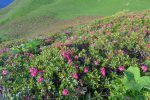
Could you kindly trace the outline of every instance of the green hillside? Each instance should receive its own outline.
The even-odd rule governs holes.
[[[146,11],[142,13],[127,13],[123,14],[115,15],[108,17],[101,18],[94,21],[89,24],[81,25],[72,28],[68,28],[65,30],[58,33],[51,33],[38,37],[32,39],[27,41],[15,41],[9,46],[0,50],[0,76],[1,74],[0,82],[1,90],[4,91],[0,97],[0,99],[13,100],[48,100],[52,99],[71,100],[127,100],[125,99],[134,100],[148,100],[150,97],[150,15],[149,17],[150,12]]]
[[[9,40],[17,38],[27,37],[32,36],[38,34],[47,33],[53,30],[58,26],[63,26],[64,23],[62,21],[78,17],[79,16],[106,16],[114,14],[121,11],[142,11],[150,8],[150,1],[148,0],[15,0],[15,2],[11,4],[8,8],[2,9],[0,12],[0,36],[2,40]]]

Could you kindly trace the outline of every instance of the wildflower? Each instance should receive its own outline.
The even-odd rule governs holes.
[[[126,55],[125,54],[127,53],[123,50],[122,49],[122,54]]]
[[[89,70],[88,67],[84,67],[84,73],[88,73]]]
[[[32,77],[36,77],[38,70],[35,68],[30,68],[29,71]]]
[[[72,39],[69,37],[67,37],[67,40],[70,41]]]
[[[143,71],[144,72],[145,72],[149,69],[148,68],[146,65],[142,65],[141,68]]]
[[[77,60],[79,58],[78,55],[75,55],[74,59],[75,58]]]
[[[62,94],[66,96],[67,95],[69,95],[69,93],[68,89],[64,89],[62,93]]]
[[[29,55],[29,58],[33,58],[34,56],[31,52]]]
[[[61,53],[63,57],[67,60],[71,59],[70,58],[70,51],[65,52],[67,51],[62,50],[62,53]]]
[[[24,56],[27,56],[28,54],[28,52],[24,52]]]
[[[2,70],[2,75],[7,75],[7,70],[3,69],[5,70]]]
[[[74,54],[75,50],[75,48],[72,48],[70,52],[72,53],[70,54]]]
[[[41,77],[38,79],[38,83],[40,83],[44,81],[44,79],[45,78]]]
[[[73,38],[74,40],[78,40],[76,39],[78,38],[76,34]]]
[[[147,44],[147,47],[150,48],[150,44]]]
[[[106,35],[110,35],[111,33],[112,32],[108,31],[107,30]]]
[[[106,72],[104,67],[103,67],[99,69],[101,70],[100,71],[102,76],[106,76]]]
[[[9,50],[9,48],[5,48],[4,51],[4,52],[8,52]]]
[[[108,24],[108,27],[111,28],[112,28],[112,24]]]
[[[17,58],[18,56],[18,54],[15,54],[14,58]]]
[[[90,33],[91,35],[95,35],[93,34],[96,32],[92,31]]]
[[[61,42],[57,42],[55,46],[57,47],[55,48],[60,48],[62,44]]]
[[[86,36],[82,36],[82,39],[83,41],[86,40]]]
[[[69,58],[68,61],[69,64],[72,64],[73,63],[72,59]]]
[[[118,69],[120,70],[118,71],[124,71],[125,70],[124,66],[120,66]]]
[[[64,30],[64,34],[69,34],[69,32],[65,31]]]
[[[78,74],[74,73],[72,75],[74,79],[78,80]]]
[[[102,27],[104,30],[106,27],[105,23]]]
[[[96,67],[99,63],[98,60],[93,62],[95,63]]]

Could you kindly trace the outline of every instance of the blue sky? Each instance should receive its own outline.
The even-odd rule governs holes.
[[[15,0],[0,0],[0,8],[3,8],[7,6],[13,1]]]

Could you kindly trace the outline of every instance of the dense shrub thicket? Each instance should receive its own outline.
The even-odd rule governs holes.
[[[61,33],[51,34],[44,38],[39,38],[29,41],[17,46],[13,46],[12,48],[6,48],[0,51],[0,72],[1,70],[0,84],[3,97],[7,99],[23,99],[27,100],[36,98],[37,99],[54,99],[58,98],[63,99],[70,99],[74,98],[83,99],[117,99],[115,98],[124,99],[130,99],[137,98],[146,99],[150,98],[150,31],[150,18],[145,14],[138,15],[123,15],[110,17],[95,21],[89,25],[78,26],[81,28],[75,32],[70,28]]]

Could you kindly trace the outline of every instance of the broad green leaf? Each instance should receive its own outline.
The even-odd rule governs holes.
[[[129,74],[133,73],[135,81],[136,80],[137,81],[140,77],[140,69],[137,67],[129,67],[127,70],[127,72],[132,72]],[[129,77],[129,76],[128,75],[128,77]],[[131,77],[131,76],[130,75],[130,77]]]
[[[140,85],[141,84],[144,88],[144,86],[150,86],[150,76],[142,76],[144,77],[140,77],[138,81]]]

